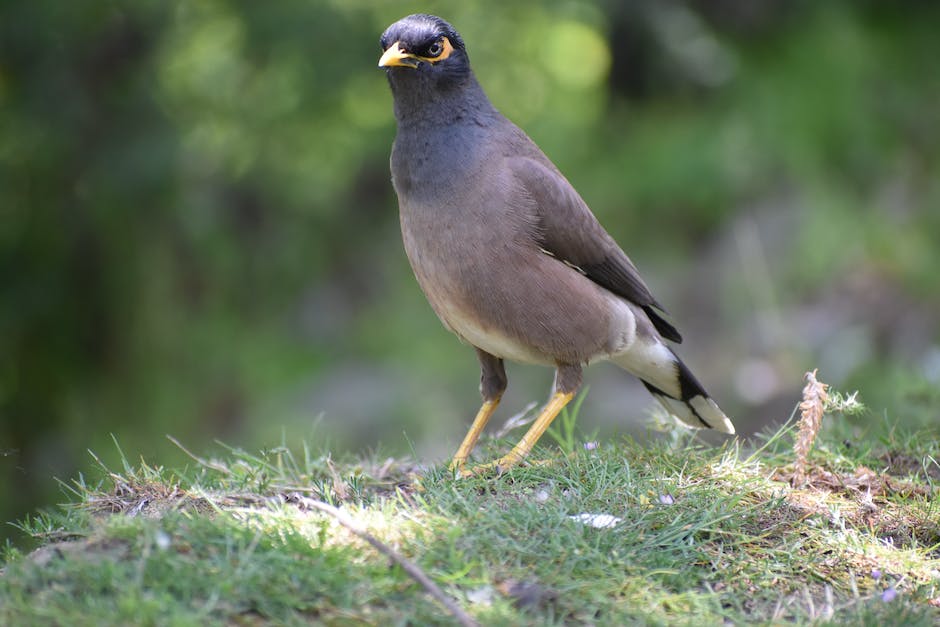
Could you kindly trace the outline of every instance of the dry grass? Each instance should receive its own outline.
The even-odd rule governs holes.
[[[816,376],[817,370],[804,374],[805,385],[802,392],[802,400],[799,405],[800,417],[798,423],[798,429],[794,447],[795,460],[792,482],[794,486],[802,485],[805,481],[807,468],[809,463],[808,457],[814,441],[821,427],[826,405],[828,398],[828,385],[818,381]]]

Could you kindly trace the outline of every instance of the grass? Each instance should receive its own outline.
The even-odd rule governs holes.
[[[374,537],[416,564],[480,624],[683,624],[762,623],[937,624],[940,617],[940,513],[934,499],[940,449],[936,435],[883,429],[883,434],[846,439],[843,424],[825,425],[808,457],[801,487],[791,487],[793,427],[785,428],[746,447],[735,440],[718,449],[702,445],[687,431],[641,444],[631,440],[572,447],[573,417],[556,433],[572,450],[567,454],[548,444],[537,453],[552,463],[522,467],[501,478],[454,479],[443,467],[421,468],[408,461],[378,458],[335,460],[325,451],[282,446],[256,454],[226,448],[218,459],[194,458],[194,467],[180,472],[126,460],[120,469],[97,468],[105,477],[94,486],[82,478],[67,485],[73,504],[19,523],[42,546],[29,553],[6,547],[0,579],[0,624],[82,625],[453,624],[455,619],[398,566],[331,517],[306,505],[312,498],[338,506]],[[579,514],[609,514],[614,524],[597,528]],[[508,445],[490,440],[480,458],[494,458]]]

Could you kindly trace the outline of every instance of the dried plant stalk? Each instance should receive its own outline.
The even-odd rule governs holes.
[[[322,501],[309,498],[295,492],[285,496],[288,502],[296,503],[305,508],[318,510],[331,516],[341,525],[370,544],[381,553],[403,568],[405,572],[417,582],[435,599],[448,609],[462,627],[480,627],[479,623],[462,609],[454,600],[441,590],[439,586],[414,563],[368,532],[343,511]]]
[[[798,423],[798,431],[794,446],[794,450],[796,457],[793,480],[796,485],[803,484],[808,463],[808,455],[820,428],[828,397],[828,385],[820,382],[816,379],[817,369],[803,375],[806,382],[802,392],[802,400],[799,406],[801,416]]]

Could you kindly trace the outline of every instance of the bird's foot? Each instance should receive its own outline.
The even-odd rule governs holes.
[[[479,477],[493,475],[500,476],[503,471],[499,465],[500,461],[495,461],[483,464],[479,464],[469,468],[465,467],[461,467],[458,471],[460,477],[462,478]]]
[[[493,475],[500,476],[523,461],[523,457],[514,451],[499,459],[488,463],[478,465],[468,468],[462,463],[455,468],[452,462],[452,468],[460,477],[465,478],[476,476],[486,476]]]
[[[453,473],[456,478],[464,478],[473,475],[472,469],[467,469],[466,460],[459,460],[461,461],[454,460],[448,465],[448,470]]]

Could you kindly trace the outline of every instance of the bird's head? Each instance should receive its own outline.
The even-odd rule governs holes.
[[[398,80],[414,80],[429,81],[440,87],[459,81],[470,73],[469,62],[462,39],[450,24],[438,17],[425,14],[414,14],[401,19],[388,27],[381,37],[380,42],[383,52],[377,66],[385,68],[393,84]]]

